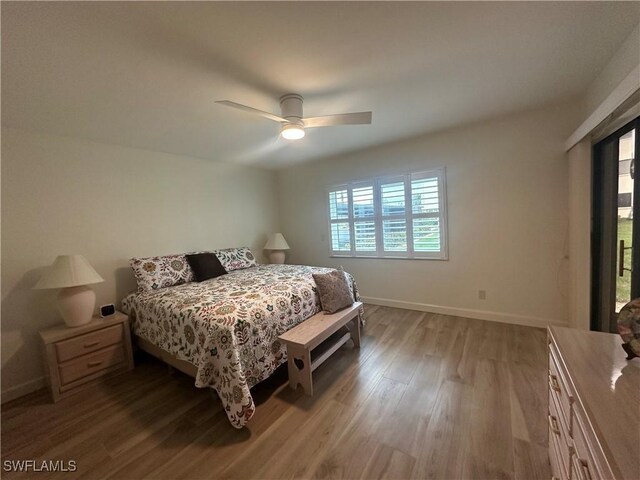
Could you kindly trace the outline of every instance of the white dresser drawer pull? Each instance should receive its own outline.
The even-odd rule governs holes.
[[[86,365],[89,367],[95,367],[100,365],[104,362],[102,361],[92,361],[94,362],[90,362]]]
[[[550,384],[551,388],[555,391],[557,392],[561,392],[561,389],[559,385],[558,380],[556,376],[552,374],[549,374]]]
[[[557,420],[554,416],[550,415],[548,415],[548,419],[550,428],[553,433],[559,436],[561,435],[561,433],[558,426]]]
[[[101,341],[95,341],[93,342],[85,343],[84,346],[84,348],[90,348],[95,346],[101,343],[99,342]]]

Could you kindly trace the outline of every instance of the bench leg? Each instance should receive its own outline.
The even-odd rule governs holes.
[[[298,379],[298,370],[294,362],[295,358],[292,351],[289,348],[288,355],[288,371],[289,387],[294,390],[296,390],[299,382]]]
[[[289,382],[290,388],[295,390],[299,384],[301,384],[306,395],[312,396],[313,394],[311,359],[310,351],[304,350],[290,349],[288,345],[288,364]]]
[[[349,328],[352,340],[356,348],[360,348],[361,327],[360,323],[359,316],[356,316],[351,323],[351,327]]]
[[[303,355],[304,366],[301,372],[301,383],[303,387],[305,394],[309,396],[313,396],[312,370],[311,369],[311,355],[309,350],[306,350]]]

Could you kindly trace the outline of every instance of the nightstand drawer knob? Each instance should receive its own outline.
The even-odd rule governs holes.
[[[100,365],[104,362],[102,361],[93,361],[88,363],[88,367],[95,367]]]
[[[84,346],[84,348],[90,348],[95,346],[101,343],[99,342],[101,341],[95,341],[93,342],[85,343]]]

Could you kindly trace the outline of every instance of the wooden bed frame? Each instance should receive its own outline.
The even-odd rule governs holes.
[[[174,368],[194,378],[196,377],[197,372],[197,368],[189,362],[179,359],[143,338],[135,335],[133,337],[136,345],[139,349],[153,356],[166,363],[170,369]]]

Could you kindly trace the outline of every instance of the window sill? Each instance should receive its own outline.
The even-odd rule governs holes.
[[[372,260],[370,259],[383,260],[416,260],[423,261],[427,260],[436,261],[449,261],[448,257],[439,258],[435,257],[422,257],[390,256],[386,256],[382,257],[378,256],[363,256],[341,255],[332,254],[328,256],[331,258],[352,259],[365,259]]]

